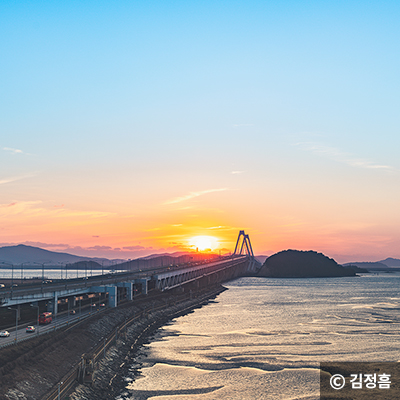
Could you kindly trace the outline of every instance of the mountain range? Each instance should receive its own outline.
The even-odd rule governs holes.
[[[46,264],[46,267],[85,262],[95,262],[106,267],[126,262],[126,259],[116,259],[110,260],[106,258],[90,257],[78,256],[62,252],[55,252],[32,246],[25,245],[19,244],[21,245],[0,247],[0,268],[9,266],[25,264],[24,267],[34,266],[41,267],[37,264]],[[150,260],[156,258],[164,257],[175,258],[184,255],[191,254],[187,252],[177,252],[173,253],[152,254],[139,259],[143,260]]]
[[[40,264],[49,264],[51,265],[75,263],[81,261],[95,261],[101,264],[102,261],[106,265],[110,265],[110,260],[103,258],[94,258],[77,256],[68,253],[56,252],[43,249],[36,247],[24,245],[20,244],[21,245],[0,247],[0,268],[3,263],[5,267],[8,264],[25,264],[29,265]]]
[[[110,260],[106,258],[90,257],[79,256],[63,252],[55,252],[32,246],[19,244],[14,246],[8,246],[0,247],[0,267],[12,264],[18,265],[23,263],[27,265],[44,264],[52,265],[63,264],[69,264],[84,261],[94,261],[105,266],[108,266],[126,261],[127,260],[119,259]],[[344,266],[355,265],[359,267],[368,269],[371,268],[375,269],[396,268],[400,268],[400,259],[390,257],[383,260],[374,262],[354,262],[343,264]],[[186,252],[178,252],[174,253],[152,254],[140,259],[150,259],[162,256],[176,257],[187,254]],[[262,263],[269,257],[267,256],[255,256]]]

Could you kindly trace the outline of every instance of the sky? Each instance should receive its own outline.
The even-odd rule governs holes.
[[[400,136],[399,132],[400,112],[400,3],[396,1],[168,1],[20,1],[2,0],[0,10],[0,246],[24,244],[81,255],[134,258],[153,253],[179,251],[210,246],[215,251],[233,251],[239,229],[249,234],[255,254],[269,255],[285,249],[316,250],[340,262],[381,260],[387,257],[400,258]]]

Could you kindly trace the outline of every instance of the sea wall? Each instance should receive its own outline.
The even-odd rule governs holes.
[[[110,309],[82,322],[76,326],[32,339],[17,345],[0,350],[0,399],[18,399],[22,400],[45,399],[57,398],[59,383],[76,371],[81,363],[83,354],[90,357],[108,340],[107,352],[97,351],[96,362],[88,384],[79,386],[71,397],[75,399],[91,399],[110,398],[105,389],[113,391],[115,387],[121,387],[116,369],[120,366],[121,357],[133,354],[153,331],[164,324],[170,319],[196,308],[225,289],[220,284],[203,290],[183,292],[179,290],[149,296],[129,302],[115,309]],[[63,384],[60,388],[63,396],[72,390]],[[125,327],[127,320],[132,322]]]

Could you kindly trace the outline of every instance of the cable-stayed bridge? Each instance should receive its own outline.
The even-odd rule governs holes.
[[[249,236],[240,230],[233,255],[196,263],[191,262],[180,265],[172,265],[142,270],[133,270],[111,274],[100,275],[82,278],[62,279],[51,282],[40,281],[36,284],[30,284],[14,287],[0,288],[0,307],[10,307],[30,303],[37,307],[40,302],[45,302],[47,310],[57,314],[59,305],[68,303],[68,308],[76,306],[78,300],[84,295],[95,293],[102,294],[107,297],[108,307],[116,307],[121,299],[133,300],[136,294],[147,294],[149,290],[164,291],[179,288],[183,291],[206,287],[218,283],[234,279],[241,276],[255,275],[261,267],[260,263],[255,259]]]

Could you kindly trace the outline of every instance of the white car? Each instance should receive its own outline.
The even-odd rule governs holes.
[[[7,331],[1,331],[0,333],[0,337],[9,337],[10,335],[11,334]]]

